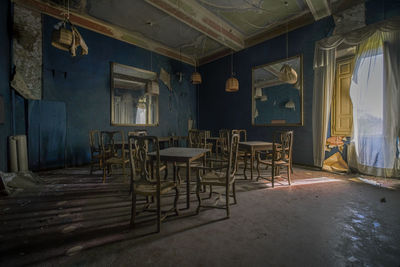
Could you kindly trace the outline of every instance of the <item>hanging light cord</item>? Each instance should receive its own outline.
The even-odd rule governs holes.
[[[231,76],[233,77],[234,76],[233,73],[233,51],[231,51]]]
[[[288,41],[288,21],[286,24],[286,57],[288,60],[288,44],[289,46]]]

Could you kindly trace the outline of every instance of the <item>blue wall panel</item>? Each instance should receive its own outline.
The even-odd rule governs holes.
[[[187,122],[189,118],[196,119],[196,89],[189,81],[193,68],[188,65],[151,52],[141,48],[80,28],[79,29],[89,48],[89,55],[72,58],[67,52],[59,50],[51,46],[51,34],[53,27],[59,21],[44,15],[43,70],[43,100],[60,101],[66,104],[67,123],[66,142],[66,160],[68,165],[78,165],[88,163],[90,155],[88,140],[88,133],[90,129],[111,130],[123,129],[125,132],[134,130],[134,127],[110,127],[110,62],[115,62],[149,70],[151,69],[151,56],[152,58],[152,70],[159,74],[161,67],[165,69],[171,74],[171,78],[173,91],[171,93],[164,84],[160,83],[159,112],[160,123],[158,127],[146,127],[150,134],[159,135],[167,135],[172,132],[178,135],[187,135]],[[180,84],[175,74],[179,71],[184,72],[184,79]]]
[[[0,171],[6,171],[8,167],[8,163],[7,159],[8,155],[7,144],[7,137],[11,134],[10,115],[11,117],[10,108],[10,91],[9,87],[10,65],[10,41],[8,27],[10,17],[9,16],[9,9],[10,1],[0,1],[0,94],[3,98],[4,102],[4,115],[5,123],[0,125]]]

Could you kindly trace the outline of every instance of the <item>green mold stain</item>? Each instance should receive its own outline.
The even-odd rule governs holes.
[[[188,4],[183,1],[179,0],[167,0],[175,6],[180,8],[181,9],[187,14],[188,14],[194,17],[196,16],[196,13],[194,9]]]
[[[148,48],[149,46],[146,42],[142,40],[131,35],[129,35],[125,34],[121,36],[122,40],[126,41],[133,44],[137,45],[143,48]]]

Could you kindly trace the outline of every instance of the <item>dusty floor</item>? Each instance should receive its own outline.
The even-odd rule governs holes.
[[[155,227],[152,215],[142,215],[138,226],[134,231],[128,228],[130,204],[126,183],[117,178],[108,179],[108,184],[100,184],[100,174],[89,176],[85,168],[52,171],[40,174],[47,184],[36,190],[27,190],[11,197],[0,198],[0,239],[1,266],[33,265],[42,266],[246,266],[400,266],[400,195],[395,180],[379,180],[375,186],[361,181],[354,175],[339,175],[296,167],[292,187],[281,179],[273,190],[268,180],[253,181],[243,180],[242,170],[238,176],[238,204],[232,206],[230,219],[225,219],[225,211],[216,209],[204,210],[198,215],[189,212],[181,217],[171,217],[162,223],[161,233],[154,234]],[[193,211],[197,203],[192,194]],[[385,181],[394,190],[383,187]],[[184,206],[184,195],[179,202]],[[264,171],[263,177],[270,172]]]

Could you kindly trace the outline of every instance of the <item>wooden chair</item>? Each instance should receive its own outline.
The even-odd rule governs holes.
[[[129,152],[130,156],[131,178],[132,203],[131,218],[130,224],[133,229],[136,216],[136,199],[137,195],[156,198],[156,210],[149,209],[147,205],[143,211],[155,211],[157,215],[157,232],[159,232],[162,219],[161,216],[161,196],[164,195],[172,190],[175,190],[175,196],[173,208],[174,212],[178,215],[177,205],[179,196],[179,181],[161,181],[160,176],[160,158],[158,138],[153,136],[129,136]],[[153,148],[156,155],[152,160],[153,164],[149,164],[150,159],[148,155],[149,147]],[[152,171],[151,166],[154,165],[155,175],[152,175]]]
[[[227,158],[229,149],[228,148],[230,143],[231,131],[226,129],[221,129],[219,132],[219,137],[220,137],[216,145],[216,151],[218,150],[217,154],[219,154],[221,159]]]
[[[89,141],[91,157],[90,165],[90,174],[92,174],[93,170],[93,168],[97,165],[98,165],[100,170],[102,167],[103,156],[102,153],[101,142],[100,131],[96,130],[91,130],[89,133]]]
[[[216,186],[225,187],[225,197],[226,201],[225,206],[227,216],[229,219],[230,213],[229,202],[231,196],[230,191],[232,186],[232,196],[236,205],[237,201],[236,198],[235,181],[235,177],[237,160],[239,140],[239,134],[233,134],[231,138],[231,142],[229,145],[229,155],[226,161],[224,166],[215,167],[211,167],[203,166],[197,168],[197,182],[196,193],[198,200],[199,204],[197,209],[197,213],[199,212],[201,207],[211,207],[220,208],[217,206],[201,206],[200,188],[208,185],[210,186]],[[209,171],[202,175],[200,174],[200,170],[204,170]],[[210,191],[210,196],[212,193]]]
[[[101,139],[103,159],[103,183],[105,182],[106,176],[106,169],[108,174],[112,175],[112,167],[116,165],[122,165],[123,175],[126,176],[125,166],[129,163],[129,159],[127,156],[127,150],[125,144],[125,137],[123,131],[101,131]]]
[[[139,129],[141,130],[129,131],[128,133],[128,137],[131,136],[144,136],[148,135],[148,134],[147,130],[143,129]]]
[[[235,129],[233,130],[232,131],[232,135],[234,134],[238,134],[239,136],[239,141],[242,142],[247,142],[247,131],[244,129]],[[243,164],[247,164],[247,157],[251,156],[250,153],[246,153],[245,151],[240,151],[239,149],[238,156],[238,163],[237,168],[238,166],[240,161],[244,162],[243,163]]]
[[[188,147],[193,148],[207,148],[206,135],[206,131],[194,129],[188,131]],[[180,174],[180,169],[185,168],[187,167],[186,163],[176,163],[178,164],[174,164],[174,168],[177,167],[176,173],[178,178],[181,179]],[[200,159],[191,163],[191,167],[195,167],[204,165],[201,159]]]
[[[292,151],[293,141],[293,131],[279,131],[274,133],[272,157],[271,158],[261,159],[262,153],[258,153],[257,160],[257,168],[258,174],[257,181],[260,177],[260,172],[259,168],[260,164],[264,164],[271,167],[272,187],[274,187],[274,180],[276,176],[280,176],[280,171],[281,167],[287,167],[287,177],[289,185],[291,184]]]

